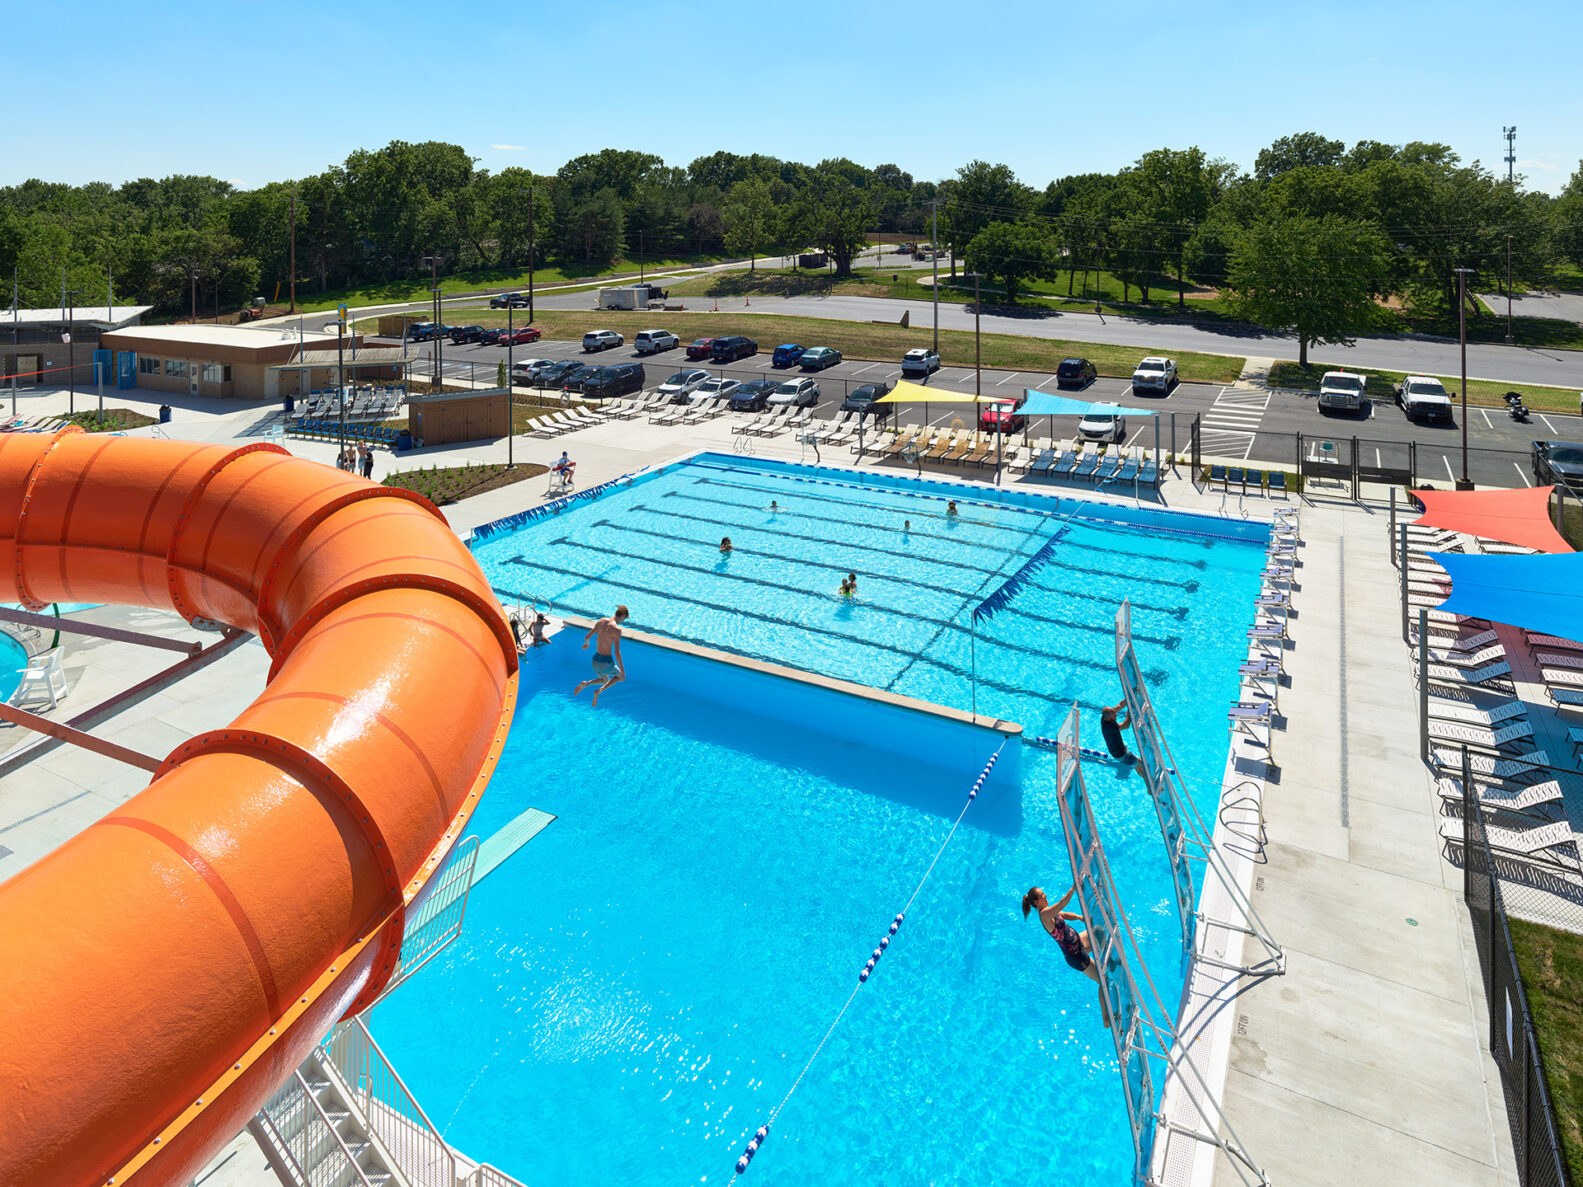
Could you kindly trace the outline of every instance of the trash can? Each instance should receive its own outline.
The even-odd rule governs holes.
[[[288,395],[283,400],[283,409],[285,413],[290,414],[294,412],[295,406],[295,402],[293,397]]]
[[[413,447],[413,440],[409,430],[401,430],[397,435],[395,445],[395,451],[399,453],[410,451]]]
[[[167,424],[171,422],[172,416],[171,406],[167,405],[161,405],[159,411],[158,422],[161,424]]]

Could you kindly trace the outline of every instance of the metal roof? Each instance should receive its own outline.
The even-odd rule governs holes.
[[[319,350],[305,351],[289,362],[269,365],[268,370],[303,370],[333,367],[340,363],[349,368],[356,366],[386,366],[421,361],[417,356],[403,354],[401,348],[385,347],[362,347],[355,352],[348,346],[343,352],[332,350]]]
[[[154,308],[150,305],[126,305],[113,307],[79,304],[74,307],[65,306],[36,309],[21,308],[0,310],[0,328],[8,321],[20,326],[46,326],[65,325],[69,320],[74,324],[92,324],[104,329],[120,328],[135,322]]]

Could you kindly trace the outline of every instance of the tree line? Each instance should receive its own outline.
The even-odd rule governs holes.
[[[1509,248],[1514,283],[1544,286],[1566,267],[1583,265],[1583,163],[1559,198],[1525,189],[1433,143],[1340,142],[1312,132],[1283,137],[1260,152],[1250,173],[1195,148],[1148,151],[1123,170],[1063,177],[1040,189],[1022,182],[1008,166],[974,159],[942,181],[917,180],[894,163],[869,168],[841,157],[809,165],[757,154],[712,153],[679,168],[648,152],[608,149],[574,158],[550,176],[519,169],[481,170],[460,146],[433,142],[360,150],[323,174],[242,191],[212,177],[184,176],[71,186],[34,180],[0,190],[0,276],[14,270],[21,305],[51,306],[65,286],[100,301],[110,269],[119,294],[170,314],[239,304],[287,279],[294,219],[298,284],[327,291],[481,270],[521,271],[529,259],[589,274],[616,260],[733,256],[751,261],[817,248],[844,274],[872,231],[936,239],[951,261],[991,279],[1009,301],[1031,280],[1054,282],[1076,296],[1099,271],[1119,280],[1125,301],[1183,300],[1189,284],[1219,289],[1232,313],[1260,325],[1297,331],[1305,347],[1369,329],[1386,299],[1444,312],[1456,308],[1456,268],[1467,268],[1468,291],[1503,288]]]

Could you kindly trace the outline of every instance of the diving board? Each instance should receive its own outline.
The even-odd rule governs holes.
[[[475,884],[489,874],[554,820],[557,816],[535,808],[529,808],[482,842],[479,847],[472,880]]]

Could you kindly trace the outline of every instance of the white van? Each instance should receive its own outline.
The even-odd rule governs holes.
[[[647,330],[639,332],[636,336],[634,345],[637,353],[641,355],[655,353],[676,348],[680,345],[679,338],[671,332],[662,330]]]

